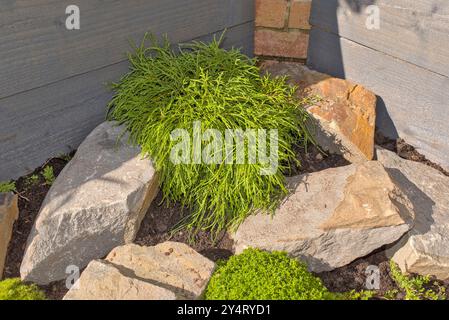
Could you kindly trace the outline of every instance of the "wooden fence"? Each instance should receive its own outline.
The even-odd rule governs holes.
[[[254,9],[252,0],[38,0],[2,0],[0,6],[0,181],[18,177],[31,171],[49,158],[75,149],[90,131],[104,120],[107,103],[112,95],[104,84],[119,79],[127,70],[126,52],[130,49],[129,41],[140,41],[146,31],[150,31],[158,35],[167,34],[172,42],[183,42],[195,39],[211,40],[212,34],[228,29],[224,46],[241,47],[246,54],[252,54]],[[70,30],[66,29],[66,7],[74,3],[80,8],[80,30]]]

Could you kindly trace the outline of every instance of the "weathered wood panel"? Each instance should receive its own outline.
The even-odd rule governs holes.
[[[414,146],[431,160],[441,164],[449,169],[449,78],[374,50],[338,36],[318,29],[313,29],[311,33],[311,42],[308,65],[312,68],[332,75],[346,78],[362,84],[376,93],[379,97],[377,126],[380,131],[388,136],[394,136],[398,135]]]
[[[173,42],[181,42],[196,39],[206,41],[212,39],[214,33],[220,34],[224,28],[228,29],[223,47],[239,47],[248,55],[252,54],[254,13],[252,0],[226,0],[222,1],[200,0],[130,0],[126,1],[108,0],[78,0],[81,11],[81,31],[67,31],[64,26],[65,8],[69,1],[43,0],[9,0],[2,3],[0,9],[0,161],[0,181],[18,177],[31,171],[49,158],[74,149],[94,127],[104,120],[107,104],[112,94],[104,87],[107,82],[115,81],[127,71],[126,52],[130,49],[129,40],[139,40],[148,29],[160,35],[166,33]]]
[[[65,26],[66,15],[65,8],[74,2],[70,0],[9,0],[2,3],[0,9],[0,98],[8,96],[86,72],[113,64],[124,60],[124,53],[128,48],[130,40],[140,40],[145,32],[150,31],[160,35],[166,32],[174,42],[181,42],[253,20],[252,0],[128,0],[124,1],[110,0],[76,0],[81,12],[81,30],[67,30]]]
[[[361,0],[357,1],[339,0],[314,0],[311,18],[311,24],[316,27],[322,29],[358,43],[444,75],[449,76],[449,1],[445,0]],[[365,8],[371,4],[378,6],[380,15],[380,29],[369,30],[366,26],[368,15]]]

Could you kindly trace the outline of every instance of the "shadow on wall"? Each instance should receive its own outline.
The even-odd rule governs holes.
[[[312,0],[312,16],[326,15],[327,22],[330,30],[322,30],[324,31],[339,34],[338,12],[343,8],[351,11],[351,14],[360,15],[364,15],[368,6],[376,4],[378,0]],[[308,61],[308,66],[315,70],[337,77],[345,79],[346,78],[344,57],[342,51],[340,37],[334,37],[325,39],[330,42],[327,45],[326,50],[330,50],[332,54],[332,61],[321,62],[319,65],[315,65],[313,59]],[[391,118],[388,113],[384,100],[379,96],[377,96],[377,126],[385,129],[383,133],[390,138],[395,139],[399,137],[397,131]],[[316,41],[320,41],[319,37],[315,37],[312,29],[310,42]],[[317,28],[315,25],[313,28]]]

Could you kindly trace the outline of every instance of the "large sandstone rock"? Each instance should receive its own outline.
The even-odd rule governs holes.
[[[109,263],[99,260],[94,260],[86,267],[76,285],[72,287],[63,299],[66,300],[176,300],[175,294],[171,291],[145,281],[122,274],[119,270]]]
[[[107,256],[106,260],[112,263],[124,273],[132,275],[171,290],[178,296],[190,299],[198,299],[202,295],[215,268],[215,264],[195,251],[185,244],[173,242],[166,242],[152,247],[143,247],[133,244],[117,247]]]
[[[346,80],[334,78],[329,76],[309,69],[305,66],[295,62],[279,62],[269,61],[262,64],[262,69],[275,76],[288,76],[290,83],[299,87],[298,93],[300,97],[318,97],[317,101],[307,108],[308,112],[315,118],[316,122],[315,136],[319,145],[327,151],[341,154],[348,160],[352,162],[361,162],[373,159],[376,110],[376,97],[373,93],[361,86]]]
[[[349,166],[329,169],[288,179],[288,185],[292,193],[285,199],[273,216],[261,213],[247,218],[233,235],[236,252],[241,252],[248,246],[273,251],[286,251],[292,256],[307,262],[310,270],[317,272],[328,271],[345,265],[360,257],[365,256],[381,246],[395,242],[411,228],[413,217],[413,205],[379,162],[372,161],[361,164],[353,164]]]
[[[125,299],[157,300],[192,299],[197,299],[201,297],[214,270],[215,264],[195,251],[185,244],[173,242],[167,242],[151,247],[143,247],[133,244],[126,245],[115,248],[107,257],[105,261],[96,260],[90,263],[76,284],[63,299],[70,300],[99,299],[108,299],[112,300]]]
[[[8,248],[8,245],[12,235],[12,231],[14,223],[17,220],[19,212],[18,207],[18,198],[16,194],[10,193],[0,193],[0,279],[2,278],[4,266]]]
[[[44,201],[32,231],[29,237],[25,255],[21,267],[21,275],[23,280],[44,284],[66,277],[66,268],[70,265],[75,265],[81,268],[85,267],[91,260],[104,257],[112,248],[133,241],[145,214],[158,189],[157,176],[150,160],[141,158],[140,149],[127,144],[128,135],[122,135],[124,129],[106,121],[94,130],[81,145],[74,157],[61,173],[53,184]]]
[[[449,280],[449,177],[444,175],[435,169],[423,164],[402,159],[392,152],[382,149],[377,149],[377,155],[378,159],[401,186],[415,205],[415,225],[402,240],[386,252],[397,263],[404,272],[435,276],[442,280]]]

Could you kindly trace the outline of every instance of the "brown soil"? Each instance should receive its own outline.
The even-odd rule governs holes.
[[[386,138],[379,134],[376,134],[376,144],[390,151],[394,152],[402,158],[404,159],[422,163],[431,167],[439,171],[445,175],[449,177],[449,172],[445,170],[439,165],[429,160],[423,155],[418,152],[414,147],[408,144],[402,139],[398,139],[394,140],[392,139]]]
[[[17,180],[16,185],[17,192],[19,196],[19,218],[15,223],[13,229],[13,235],[8,248],[8,253],[6,259],[4,273],[4,278],[9,278],[20,277],[20,266],[24,253],[28,236],[31,230],[38,213],[41,205],[50,187],[46,183],[41,173],[43,168],[48,165],[52,167],[56,177],[59,174],[67,163],[69,159],[55,158],[48,161],[41,167],[37,169],[32,173]],[[66,291],[65,286],[61,283],[56,283],[51,285],[42,287],[49,299],[58,299],[62,298]],[[31,176],[38,176],[37,180],[31,182]]]
[[[326,169],[338,167],[345,166],[351,163],[340,155],[334,154],[327,154],[319,150],[316,146],[310,145],[305,151],[304,148],[296,147],[295,150],[297,157],[301,164],[301,166],[293,166],[292,172],[284,174],[290,176],[321,171]]]

